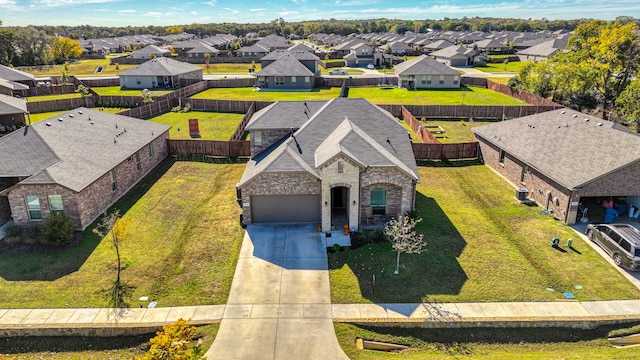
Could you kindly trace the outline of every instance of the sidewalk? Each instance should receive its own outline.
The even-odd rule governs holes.
[[[589,328],[614,322],[640,321],[640,300],[617,300],[613,301],[571,302],[537,302],[406,304],[263,304],[217,305],[159,308],[138,308],[124,309],[115,315],[113,309],[102,308],[72,309],[0,309],[0,336],[35,335],[46,332],[58,331],[62,334],[75,335],[71,329],[92,329],[93,335],[100,335],[100,329],[104,329],[107,334],[121,329],[124,333],[131,333],[131,327],[143,330],[173,323],[180,318],[191,319],[191,324],[207,324],[219,322],[223,319],[313,319],[330,318],[335,322],[373,323],[395,325],[420,322],[422,327],[446,327],[559,326]]]

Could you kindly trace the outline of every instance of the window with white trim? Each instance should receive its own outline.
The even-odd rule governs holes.
[[[453,78],[453,84],[456,85],[459,83],[459,76],[455,75]]]
[[[135,157],[136,167],[139,172],[141,169],[141,164],[139,152],[136,152]]]
[[[115,170],[111,170],[109,173],[110,177],[111,187],[112,191],[114,191],[117,189],[117,185],[116,178]]]
[[[275,78],[275,85],[278,86],[284,86],[285,84],[285,82],[284,77],[278,76],[276,77]]]
[[[153,145],[152,143],[149,143],[147,146],[148,153],[148,157],[151,158],[153,158],[154,154]]]
[[[429,75],[427,77],[427,84],[431,84],[432,82],[432,77],[433,76]]]
[[[384,189],[377,188],[371,190],[370,195],[371,195],[370,204],[371,205],[373,214],[385,215],[386,206],[386,190]]]
[[[252,132],[252,137],[254,142],[254,146],[261,146],[262,144],[262,136],[261,131],[257,130]]]
[[[444,84],[444,75],[440,75],[439,78],[439,83],[440,85]]]
[[[42,213],[38,196],[34,195],[26,195],[25,200],[30,220],[42,220]]]
[[[64,208],[62,199],[61,195],[49,195],[48,198],[50,210],[51,215],[64,215]]]

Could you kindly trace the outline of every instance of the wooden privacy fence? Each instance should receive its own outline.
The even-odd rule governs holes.
[[[247,124],[253,115],[255,111],[255,103],[252,103],[251,105],[243,117],[241,121],[236,129],[232,135],[230,139],[230,141],[240,141],[244,133]]]
[[[98,78],[90,79],[82,79],[82,81],[86,86],[93,87],[105,87],[120,86],[120,82],[119,78],[115,78],[107,77],[109,78],[96,79]]]
[[[418,117],[441,118],[483,118],[490,119],[515,118],[553,110],[559,108],[559,105],[555,106],[493,106],[471,105],[404,105],[414,116]],[[389,107],[395,110],[395,106],[401,105],[386,105],[385,108]]]
[[[84,98],[80,97],[63,99],[44,101],[31,101],[27,102],[27,110],[31,113],[36,113],[71,110],[80,107],[94,107],[96,103],[95,97],[92,96]]]
[[[478,159],[479,147],[477,142],[469,142],[467,143],[446,143],[448,144],[440,143],[412,143],[415,160],[445,160],[468,159]]]
[[[441,142],[435,138],[431,132],[427,131],[411,113],[404,107],[402,107],[402,118],[417,135],[422,139],[424,143],[434,143],[438,144]]]
[[[248,87],[252,87],[256,85],[256,78],[244,78],[230,79],[226,79],[206,80],[208,88],[227,88]]]
[[[248,157],[251,155],[250,146],[250,142],[246,141],[224,141],[202,140],[172,140],[167,140],[168,144],[169,154],[173,156],[184,157],[223,157],[227,158],[240,157]]]
[[[207,111],[234,112],[232,113],[245,113],[250,109],[252,105],[255,107],[255,112],[273,103],[270,102],[231,100],[216,100],[208,99],[186,98],[182,98],[183,103],[187,102],[191,103],[192,110]]]
[[[164,99],[153,101],[155,102],[148,103],[141,106],[122,111],[117,114],[121,115],[128,116],[140,119],[144,119],[152,117],[163,113],[168,111],[178,103],[177,99],[164,98]]]

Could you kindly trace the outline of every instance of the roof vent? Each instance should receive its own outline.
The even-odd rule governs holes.
[[[74,117],[73,114],[69,114],[69,117],[73,118]]]
[[[562,112],[561,110],[561,114],[565,114],[567,112],[563,110]]]
[[[63,118],[58,118],[59,123],[60,122],[63,122]]]
[[[51,123],[50,122],[46,122],[46,126],[51,126]]]
[[[598,123],[597,126],[601,126],[604,124],[602,123]]]
[[[83,112],[82,111],[78,111],[79,114],[83,114]]]
[[[573,114],[572,116],[573,118],[577,118],[579,116],[577,114]]]
[[[589,122],[591,120],[587,118],[584,119],[585,122]]]

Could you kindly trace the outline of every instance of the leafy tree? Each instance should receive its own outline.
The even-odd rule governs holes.
[[[640,133],[640,79],[636,78],[625,89],[621,94],[616,101],[616,104],[620,113],[624,116],[629,123],[635,124],[637,133]]]
[[[154,102],[153,96],[152,95],[152,91],[148,89],[143,89],[141,92],[141,96],[143,99],[143,103],[149,103]]]
[[[69,59],[79,58],[82,54],[83,50],[80,45],[80,42],[70,39],[71,38],[57,36],[53,38],[50,45],[51,49],[51,53],[56,63],[61,63]]]
[[[193,341],[196,329],[194,326],[189,326],[184,319],[180,319],[172,325],[163,326],[163,330],[156,333],[156,336],[150,340],[150,348],[145,354],[135,359],[137,360],[192,360],[201,359],[203,355],[202,342],[201,340],[194,344]]]
[[[170,26],[165,29],[165,33],[168,35],[173,34],[180,34],[184,32],[184,28],[181,26],[173,25],[175,26]]]
[[[126,231],[129,224],[129,220],[122,220],[118,209],[113,212],[105,215],[97,226],[97,227],[93,229],[93,233],[103,238],[110,235],[112,245],[116,253],[117,263],[117,275],[115,284],[117,288],[121,283],[121,269],[122,271],[120,248],[121,244],[126,240]]]
[[[61,82],[63,83],[67,83],[69,79],[69,70],[68,63],[65,62],[63,65],[61,72]]]
[[[12,63],[16,66],[28,66],[49,64],[51,60],[49,45],[48,46],[51,37],[41,30],[37,30],[33,27],[20,28],[15,29],[14,43],[15,47],[21,50],[20,54],[16,55],[15,59]]]
[[[70,243],[73,238],[74,232],[74,227],[72,221],[68,218],[61,214],[54,214],[51,218],[45,221],[42,228],[43,244],[58,247],[64,246]]]
[[[84,97],[85,101],[85,106],[88,107],[89,107],[87,98],[91,96],[92,96],[92,94],[89,88],[86,86],[82,84],[77,87],[76,92],[80,94],[83,99]]]
[[[403,253],[422,253],[426,248],[426,243],[423,234],[416,234],[415,227],[422,219],[415,220],[409,216],[405,216],[398,220],[392,219],[384,229],[384,233],[392,244],[393,250],[397,252],[396,268],[393,274],[399,274],[400,254]]]
[[[8,65],[10,64],[14,54],[14,40],[16,34],[14,30],[4,28],[0,28],[0,64],[4,65]]]

